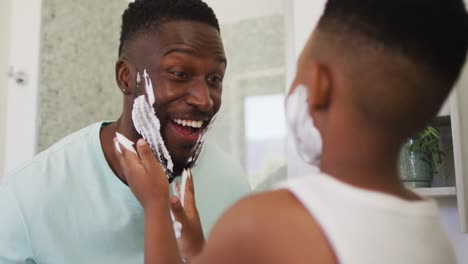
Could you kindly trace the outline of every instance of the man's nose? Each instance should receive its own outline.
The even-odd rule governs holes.
[[[213,108],[214,104],[214,103],[210,95],[210,88],[208,84],[203,80],[202,82],[201,80],[194,83],[193,87],[190,87],[189,94],[187,101],[188,104],[193,106],[203,112],[207,112],[211,110]]]

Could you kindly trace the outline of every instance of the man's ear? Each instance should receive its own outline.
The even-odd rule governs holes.
[[[311,63],[308,88],[309,89],[308,93],[309,95],[308,100],[310,106],[316,109],[320,109],[327,108],[330,103],[332,84],[331,77],[329,70],[326,66],[315,62]]]
[[[115,75],[116,81],[120,89],[125,95],[132,94],[133,92],[134,82],[134,78],[132,78],[132,76],[129,62],[124,58],[119,58],[117,62],[116,61],[115,71]]]

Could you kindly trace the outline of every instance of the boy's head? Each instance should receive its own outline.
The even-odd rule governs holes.
[[[322,134],[326,133],[326,128],[332,112],[350,119],[355,118],[358,122],[378,131],[386,131],[403,139],[417,132],[436,115],[455,83],[464,64],[467,53],[468,37],[468,23],[466,10],[462,0],[329,0],[316,29],[307,44],[299,60],[298,71],[293,87],[302,84],[308,88],[309,111]]]

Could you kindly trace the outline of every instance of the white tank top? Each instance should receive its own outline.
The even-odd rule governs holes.
[[[339,263],[350,264],[420,264],[446,264],[457,263],[453,248],[440,223],[437,206],[433,200],[415,201],[408,201],[389,195],[378,192],[370,191],[354,187],[323,174],[316,174],[289,180],[280,184],[278,189],[287,189],[301,202],[319,224],[332,247]]]

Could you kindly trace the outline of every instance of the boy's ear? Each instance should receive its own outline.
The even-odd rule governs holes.
[[[308,101],[311,108],[317,109],[321,109],[326,108],[330,105],[331,91],[331,77],[328,68],[321,64],[315,62],[311,62],[310,73],[307,86],[309,90],[308,93],[309,94]]]

